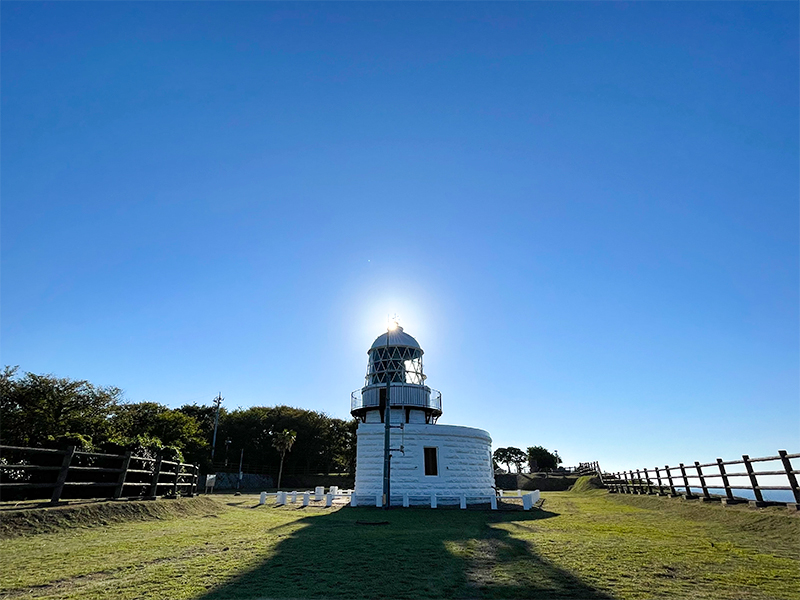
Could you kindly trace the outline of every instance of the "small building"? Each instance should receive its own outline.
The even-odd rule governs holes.
[[[365,385],[351,394],[351,413],[358,421],[355,491],[358,503],[375,505],[376,497],[383,494],[386,405],[388,398],[389,410],[391,461],[390,476],[391,504],[396,506],[401,504],[406,493],[411,504],[429,504],[431,494],[436,494],[438,504],[455,503],[465,494],[468,503],[485,502],[494,494],[494,478],[490,434],[482,429],[437,423],[442,414],[442,393],[428,387],[423,369],[423,351],[418,342],[397,325],[377,338],[368,351],[368,361]]]

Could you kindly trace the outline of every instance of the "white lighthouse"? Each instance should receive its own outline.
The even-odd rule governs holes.
[[[387,399],[390,430],[390,493],[392,506],[400,505],[405,499],[412,504],[429,504],[434,493],[439,504],[457,503],[463,495],[469,503],[486,502],[495,493],[490,434],[482,429],[436,423],[442,414],[441,393],[427,386],[422,361],[423,351],[418,342],[400,327],[396,326],[377,338],[368,351],[369,358],[364,386],[351,394],[351,414],[358,420],[355,492],[359,504],[373,504],[384,493]]]

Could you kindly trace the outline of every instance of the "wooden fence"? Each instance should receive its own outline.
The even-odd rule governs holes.
[[[800,458],[800,454],[790,454],[781,449],[776,456],[753,458],[743,455],[741,460],[725,461],[718,457],[714,463],[702,464],[696,461],[691,465],[680,464],[676,467],[667,465],[663,468],[641,469],[601,475],[604,483],[611,493],[655,494],[705,501],[720,501],[724,504],[748,502],[753,506],[785,505],[796,510],[800,507],[800,488],[796,477],[800,472],[792,466],[791,459]],[[791,491],[795,502],[788,502],[764,499],[764,491]],[[772,479],[786,478],[788,485],[765,485],[757,480],[768,476]],[[757,470],[759,463],[780,462],[780,470]],[[735,496],[736,490],[750,490],[756,499],[750,500]],[[724,496],[712,494],[711,490],[724,490]],[[736,467],[743,464],[744,471],[732,470],[727,467]],[[744,479],[746,483],[731,483],[732,479]],[[693,490],[699,490],[702,495],[695,494]]]
[[[598,461],[588,462],[579,463],[578,466],[571,469],[572,473],[582,476],[585,475],[596,475],[601,473],[600,467]]]
[[[192,496],[196,493],[199,468],[195,465],[154,458],[135,456],[129,452],[123,455],[103,454],[80,451],[73,446],[63,450],[6,446],[0,445],[0,500],[49,497],[53,504],[64,498],[156,498],[160,496]]]

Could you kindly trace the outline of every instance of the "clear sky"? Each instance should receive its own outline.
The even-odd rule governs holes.
[[[362,385],[368,348],[393,313],[423,347],[429,384],[443,392],[444,422],[486,428],[497,446],[541,445],[560,452],[567,464],[596,460],[609,470],[800,449],[798,188],[800,156],[798,2],[518,3],[2,3],[2,363],[123,388],[131,401],[208,403],[220,391],[228,408],[288,404],[349,417],[349,393]]]

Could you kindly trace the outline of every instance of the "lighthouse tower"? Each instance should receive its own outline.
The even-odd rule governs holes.
[[[442,393],[428,387],[423,369],[423,350],[416,339],[397,326],[378,337],[369,349],[365,385],[351,394],[351,414],[358,420],[355,492],[358,504],[367,503],[374,505],[376,496],[382,494],[383,488],[387,401],[389,408],[391,463],[390,474],[391,504],[397,506],[406,498],[412,504],[429,504],[432,494],[437,495],[437,504],[457,503],[463,494],[469,503],[486,502],[494,493],[494,481],[490,434],[484,430],[468,427],[438,424],[442,409]]]

